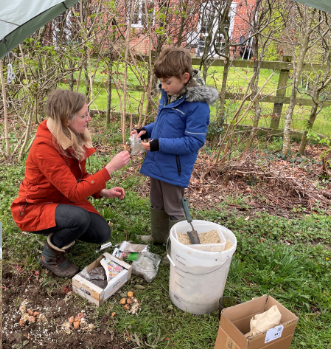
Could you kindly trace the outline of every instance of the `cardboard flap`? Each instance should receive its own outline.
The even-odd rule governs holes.
[[[214,349],[224,349],[222,348],[231,349],[241,349],[229,335],[220,327],[219,328],[219,329],[215,345]]]
[[[283,324],[294,320],[298,320],[298,317],[296,316],[281,304],[273,298],[274,297],[269,296],[266,303],[265,310],[266,311],[270,309],[273,305],[276,305],[281,313],[282,317],[281,318],[281,323]]]
[[[126,269],[128,270],[133,268],[132,267],[130,264],[129,264],[125,262],[106,252],[102,255],[112,260],[119,265],[120,265]]]
[[[229,308],[223,309],[222,313],[231,321],[234,321],[239,319],[240,318],[245,318],[249,316],[252,316],[258,313],[263,313],[265,308],[265,304],[267,299],[267,295],[258,298],[254,298],[251,300]]]
[[[242,332],[226,317],[222,311],[221,316],[221,322],[220,326],[230,337],[231,338],[235,338],[237,345],[241,348],[246,348],[247,346],[247,341]]]

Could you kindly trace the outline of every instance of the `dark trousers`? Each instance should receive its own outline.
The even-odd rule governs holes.
[[[105,242],[111,237],[110,228],[104,218],[98,214],[89,212],[83,208],[70,205],[59,204],[56,208],[55,217],[56,226],[48,229],[32,232],[33,233],[47,235],[54,233],[51,241],[53,245],[59,248],[66,246],[75,240],[79,240],[90,243],[95,243],[100,244]]]

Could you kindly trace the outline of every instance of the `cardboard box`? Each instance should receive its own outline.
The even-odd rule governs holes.
[[[132,269],[131,265],[117,258],[106,252],[102,255],[95,261],[88,266],[87,271],[88,272],[95,267],[101,266],[100,261],[105,257],[110,259],[124,268],[118,275],[109,281],[107,287],[103,289],[94,284],[88,280],[82,277],[78,274],[73,277],[72,282],[72,288],[74,292],[80,295],[84,298],[95,304],[99,307],[111,296],[121,288],[131,277],[131,273]]]
[[[288,349],[290,346],[297,322],[298,322],[298,317],[288,310],[271,296],[265,295],[247,302],[228,308],[222,310],[219,330],[214,349]],[[274,305],[276,305],[281,313],[281,324],[270,330],[256,335],[250,339],[243,336],[250,331],[250,320],[254,315],[263,313]]]

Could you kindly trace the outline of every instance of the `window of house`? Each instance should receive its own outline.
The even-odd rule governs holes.
[[[201,9],[200,18],[197,28],[196,56],[198,57],[202,55],[205,49],[206,41],[210,31],[211,38],[220,53],[224,48],[224,35],[218,32],[219,16],[222,11],[220,8],[221,4],[219,1],[215,1],[212,3],[207,3],[202,5]],[[236,3],[232,3],[229,15],[229,33],[230,38],[233,30],[234,15],[236,7]],[[213,44],[208,49],[208,53],[212,55],[216,54]]]
[[[151,1],[147,1],[147,16],[148,16],[146,19],[146,1],[144,0],[137,0],[135,3],[135,8],[132,20],[132,27],[140,27],[147,26],[147,18],[148,18],[148,22],[153,24],[154,22],[154,2]]]

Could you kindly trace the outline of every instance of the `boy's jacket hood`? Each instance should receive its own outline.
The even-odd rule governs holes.
[[[205,102],[209,105],[217,101],[219,97],[219,92],[214,88],[209,86],[205,86],[205,83],[203,79],[200,75],[200,71],[194,68],[192,77],[187,84],[179,93],[177,97],[173,96],[171,102],[179,98],[179,96],[186,95],[185,100],[188,102]],[[158,88],[161,90],[161,83]]]
[[[209,86],[205,86],[205,83],[203,79],[200,75],[200,71],[194,68],[192,77],[188,83],[186,87],[187,92],[186,93],[186,101],[191,102],[205,102],[208,104],[213,104],[219,97],[219,92],[214,88]]]

